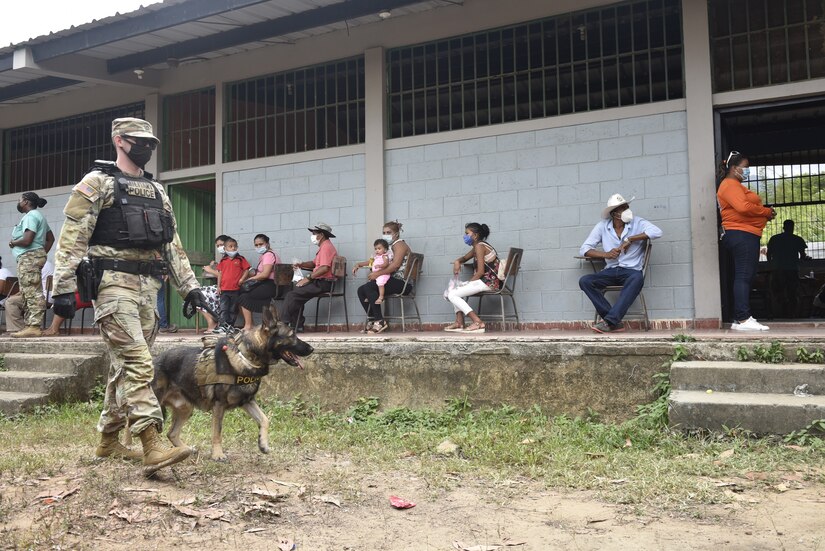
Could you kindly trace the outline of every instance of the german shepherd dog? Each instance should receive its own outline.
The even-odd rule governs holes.
[[[259,426],[258,447],[262,453],[269,453],[268,418],[255,400],[262,378],[268,374],[272,362],[282,360],[290,365],[303,368],[300,358],[310,355],[314,350],[311,346],[298,338],[288,325],[280,321],[274,303],[263,310],[263,323],[254,330],[218,339],[214,347],[178,347],[163,353],[154,360],[154,378],[151,384],[165,414],[166,406],[172,410],[172,422],[167,436],[175,446],[183,446],[180,436],[181,429],[196,408],[212,413],[211,459],[220,461],[226,459],[221,442],[222,422],[226,411],[240,406]]]

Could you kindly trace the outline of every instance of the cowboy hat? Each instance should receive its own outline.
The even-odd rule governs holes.
[[[614,194],[609,198],[607,202],[607,206],[603,209],[602,214],[602,218],[606,219],[610,218],[610,213],[616,208],[622,205],[627,205],[635,199],[635,196],[627,200],[623,196],[619,194]]]
[[[329,238],[334,238],[336,237],[332,232],[331,228],[328,224],[324,223],[318,223],[312,228],[307,228],[311,232],[321,232],[325,234]]]

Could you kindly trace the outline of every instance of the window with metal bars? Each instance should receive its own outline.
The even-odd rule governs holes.
[[[113,160],[116,156],[111,136],[112,119],[124,117],[144,118],[144,102],[131,104],[23,127],[6,130],[4,134],[3,174],[2,189],[4,194],[15,193],[71,185],[79,181],[96,159]]]
[[[751,167],[751,177],[747,184],[750,189],[760,195],[763,203],[774,207],[777,212],[776,218],[768,223],[763,232],[762,245],[767,245],[769,238],[783,232],[783,221],[790,219],[795,221],[795,234],[801,236],[808,245],[807,255],[817,259],[825,259],[825,163],[819,163],[817,159],[825,159],[824,151],[799,151],[780,154],[771,158],[774,164],[760,164],[757,157]]]
[[[163,103],[163,137],[161,144],[164,171],[209,165],[215,163],[215,87],[165,97]]]
[[[389,113],[389,135],[394,138],[445,131],[681,98],[684,93],[681,6],[679,0],[651,0],[627,2],[606,7],[571,13],[509,27],[423,44],[393,49],[387,52]]]
[[[224,135],[224,160],[228,162],[363,143],[365,138],[364,57],[360,57],[227,84]]]
[[[825,77],[825,4],[820,0],[709,0],[709,7],[713,85],[714,92],[722,92]]]

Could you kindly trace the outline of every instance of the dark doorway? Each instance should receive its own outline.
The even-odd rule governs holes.
[[[725,160],[730,150],[740,151],[749,157],[751,174],[746,186],[759,194],[764,203],[777,209],[777,217],[767,225],[762,236],[759,267],[752,286],[751,297],[752,315],[761,320],[795,320],[825,317],[825,312],[814,299],[825,284],[825,130],[825,98],[721,109],[716,112],[716,160]],[[811,258],[798,261],[796,278],[792,281],[780,276],[782,261],[777,253],[779,240],[775,240],[768,251],[771,237],[781,234],[785,220],[795,220],[794,234],[803,238],[807,244],[806,255]],[[726,254],[720,249],[720,266],[723,320],[731,322],[732,308],[732,268]]]

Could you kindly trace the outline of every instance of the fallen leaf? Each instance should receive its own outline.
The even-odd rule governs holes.
[[[795,445],[786,445],[785,447],[789,449],[802,452],[806,451],[806,448],[801,446]]]
[[[127,523],[132,524],[134,520],[138,513],[133,513],[131,514],[125,511],[121,510],[110,510],[108,514],[115,517],[126,521]]]
[[[720,481],[715,483],[715,486],[719,488],[726,487],[733,487],[737,486],[737,482],[726,482]]]
[[[280,494],[263,489],[255,489],[249,492],[257,497],[265,499],[273,502],[282,500],[286,498],[286,495]]]
[[[266,531],[266,528],[252,528],[245,530],[244,533],[256,533]]]
[[[503,547],[512,547],[525,545],[527,541],[511,541],[509,539],[497,544],[481,545],[475,545],[471,546],[458,541],[454,541],[453,544],[454,549],[461,551],[495,551]]]
[[[746,472],[744,475],[745,478],[752,481],[761,480],[765,480],[767,477],[767,473],[763,472],[758,472],[752,471],[750,472]]]
[[[585,455],[586,456],[593,459],[606,457],[607,456],[603,453],[586,452]]]
[[[215,509],[197,510],[182,506],[174,505],[172,507],[185,516],[192,517],[197,519],[206,518],[211,520],[215,520],[222,517],[227,513],[224,511]]]
[[[325,494],[323,495],[317,495],[312,497],[313,501],[318,501],[331,504],[341,508],[340,499],[331,495]]]
[[[627,438],[623,447],[626,448],[632,447],[632,443],[630,439],[628,438]]]
[[[525,439],[521,441],[521,444],[526,445],[534,444],[536,441],[533,439],[529,438],[525,438]]]
[[[301,486],[300,484],[291,482],[287,482],[274,479],[269,479],[275,484],[287,487],[291,487],[300,488]]]
[[[615,479],[610,481],[612,484],[617,485],[623,484],[627,482],[627,479]]]
[[[602,518],[600,519],[595,519],[589,520],[588,519],[587,524],[592,524],[604,522],[611,520],[610,518]]]
[[[411,508],[416,506],[416,504],[399,497],[395,496],[390,496],[389,500],[392,506],[397,509],[406,509]]]
[[[453,455],[457,454],[459,449],[458,445],[454,443],[448,439],[444,439],[436,448],[436,453],[443,455]]]
[[[790,474],[783,475],[780,480],[791,482],[801,482],[803,479],[803,475],[799,473],[788,473]]]
[[[789,490],[789,487],[786,485],[781,483],[770,487],[779,493],[783,493]]]
[[[135,492],[156,493],[160,491],[161,490],[150,488],[124,488],[123,491],[130,492]]]
[[[295,545],[293,541],[286,539],[280,539],[278,545],[279,551],[292,551],[295,549]]]
[[[731,457],[734,453],[734,449],[729,449],[722,452],[718,455],[719,459],[725,459]]]

